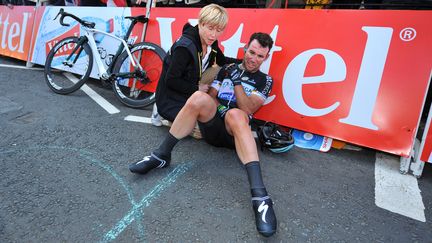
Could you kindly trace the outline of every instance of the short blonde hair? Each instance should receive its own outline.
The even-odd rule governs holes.
[[[198,22],[201,24],[206,24],[213,25],[217,26],[221,28],[225,28],[227,24],[228,20],[228,16],[227,12],[225,8],[216,4],[209,4],[202,8],[199,13],[199,17]]]

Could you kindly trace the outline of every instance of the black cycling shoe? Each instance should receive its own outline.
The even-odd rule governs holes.
[[[164,158],[161,156],[157,156],[153,153],[152,152],[150,156],[146,156],[141,160],[136,162],[129,165],[129,170],[134,173],[144,174],[155,168],[163,168],[168,166],[170,162],[170,157],[166,158]]]
[[[273,235],[276,231],[277,226],[277,222],[275,214],[273,208],[273,203],[269,196],[263,197],[253,197],[252,202],[253,208],[255,215],[256,226],[259,233],[266,237]]]

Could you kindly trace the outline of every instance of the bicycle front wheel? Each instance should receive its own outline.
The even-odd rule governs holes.
[[[59,42],[52,48],[47,57],[44,71],[47,84],[55,93],[62,94],[69,94],[79,89],[86,81],[89,77],[93,63],[93,55],[90,47],[86,42],[82,43],[79,43],[79,38],[75,37],[67,37]]]
[[[135,69],[126,50],[120,55],[113,69],[113,74],[115,74],[117,78],[113,81],[113,89],[115,94],[124,105],[134,108],[142,108],[154,103],[156,87],[162,72],[163,60],[166,54],[164,50],[156,44],[145,42],[134,44],[130,50],[135,63],[139,63],[143,70]]]

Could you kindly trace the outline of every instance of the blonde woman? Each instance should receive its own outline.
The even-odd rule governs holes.
[[[236,62],[240,64],[241,60],[225,57],[218,45],[218,39],[225,29],[228,22],[228,15],[226,9],[216,4],[211,4],[202,8],[199,13],[197,26],[193,26],[188,23],[184,24],[182,35],[173,45],[170,49],[164,61],[162,73],[157,87],[156,96],[157,113],[168,121],[173,122],[175,118],[186,102],[189,97],[197,90],[207,92],[209,88],[209,84],[199,84],[203,72],[210,67],[214,65],[222,66],[226,64]],[[154,112],[153,117],[158,114]],[[153,125],[162,125],[157,123]]]

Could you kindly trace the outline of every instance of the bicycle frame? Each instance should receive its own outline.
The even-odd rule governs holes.
[[[104,86],[111,85],[115,94],[121,102],[130,107],[137,108],[144,107],[154,102],[154,94],[157,83],[160,77],[163,60],[166,54],[162,48],[154,43],[141,41],[135,42],[138,37],[130,38],[136,23],[144,23],[144,35],[146,31],[146,25],[150,19],[145,15],[127,16],[123,18],[131,21],[125,35],[118,37],[118,32],[112,33],[105,29],[96,29],[96,23],[81,18],[65,11],[62,7],[54,19],[55,20],[60,16],[59,22],[63,26],[69,26],[80,30],[80,36],[69,36],[56,43],[49,53],[45,64],[45,79],[50,89],[59,94],[68,94],[74,92],[87,82],[93,72],[93,78],[99,78]],[[63,20],[70,17],[79,23],[71,22]],[[74,78],[65,78],[66,74],[75,74]],[[104,45],[98,44],[106,36]],[[95,62],[98,69],[93,70]],[[116,54],[111,53],[117,49]],[[108,42],[111,47],[107,47]]]
[[[139,63],[135,62],[130,50],[126,41],[129,33],[126,35],[125,39],[120,38],[112,34],[96,29],[92,29],[82,26],[85,30],[85,34],[80,37],[80,43],[87,41],[94,55],[94,59],[96,63],[97,69],[98,67],[99,78],[106,80],[111,77],[111,72],[110,70],[118,56],[119,56],[124,48],[131,60],[132,65],[140,70],[143,70]],[[109,36],[121,42],[118,49],[116,54],[113,59],[113,61],[108,67],[108,69],[106,69],[99,54],[94,36],[96,34],[101,34]],[[134,28],[132,25],[130,29]]]

